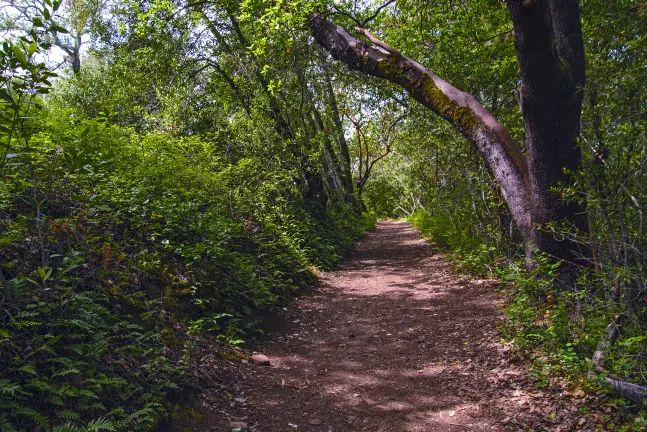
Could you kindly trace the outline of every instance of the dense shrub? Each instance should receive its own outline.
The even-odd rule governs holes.
[[[458,270],[468,271],[477,274],[486,274],[491,272],[493,263],[497,258],[499,253],[495,247],[486,245],[483,237],[475,235],[473,228],[462,223],[460,219],[445,213],[441,213],[430,216],[425,210],[419,210],[407,219],[424,235],[431,240],[439,247],[451,252]]]
[[[0,211],[0,256],[9,299],[0,308],[0,408],[2,415],[0,430],[8,431],[34,427],[57,431],[88,430],[151,430],[166,413],[168,396],[180,388],[190,343],[184,331],[243,333],[242,320],[254,311],[271,309],[315,282],[312,267],[329,268],[345,254],[354,239],[375,222],[344,205],[331,203],[323,214],[313,212],[279,169],[258,183],[240,181],[252,171],[255,160],[241,159],[231,164],[213,155],[211,142],[198,138],[179,138],[159,133],[137,133],[127,128],[93,120],[75,121],[66,111],[43,112],[29,123],[29,149],[22,147],[5,173]],[[33,203],[34,179],[36,184],[39,218]]]

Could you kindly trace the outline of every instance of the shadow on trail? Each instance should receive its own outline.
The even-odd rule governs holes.
[[[472,428],[479,430],[501,430],[496,420],[502,418],[496,404],[502,395],[492,383],[491,370],[497,367],[501,359],[495,326],[500,313],[497,307],[500,297],[492,287],[493,281],[473,280],[450,272],[447,265],[408,223],[387,221],[379,223],[377,229],[358,244],[350,262],[340,269],[323,275],[323,286],[311,297],[297,300],[286,315],[288,325],[277,338],[262,342],[256,349],[270,356],[272,368],[250,367],[249,372],[256,375],[251,391],[244,396],[246,406],[238,411],[254,431],[457,431]]]

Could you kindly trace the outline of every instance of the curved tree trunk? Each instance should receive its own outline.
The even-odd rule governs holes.
[[[471,142],[490,165],[500,185],[525,242],[529,244],[531,233],[530,200],[529,189],[530,182],[527,164],[519,146],[515,143],[506,129],[471,95],[457,89],[413,60],[396,53],[365,44],[340,27],[319,16],[313,16],[309,24],[316,41],[331,53],[334,58],[342,61],[352,68],[377,77],[386,79],[403,87],[418,101],[447,120]]]
[[[584,55],[577,0],[507,0],[515,31],[515,42],[522,81],[520,93],[528,151],[528,161],[504,126],[471,95],[454,87],[415,61],[402,55],[395,49],[364,32],[376,45],[367,45],[342,28],[317,15],[310,17],[309,26],[314,39],[334,57],[354,69],[390,81],[406,89],[412,97],[448,121],[470,141],[487,162],[500,186],[523,240],[528,257],[536,250],[547,253],[566,262],[566,267],[574,269],[589,265],[589,252],[568,236],[559,239],[549,228],[549,223],[562,224],[586,232],[586,216],[582,205],[563,202],[553,188],[570,181],[569,172],[576,170],[581,161],[581,152],[577,145],[584,78]],[[575,280],[569,275],[566,284]],[[573,276],[578,271],[565,273]]]

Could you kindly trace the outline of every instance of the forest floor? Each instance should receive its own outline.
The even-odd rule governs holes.
[[[599,409],[580,409],[589,397],[564,386],[539,390],[523,366],[510,363],[506,345],[501,343],[498,327],[504,317],[501,308],[504,296],[497,288],[497,281],[470,277],[453,272],[445,257],[433,249],[409,223],[381,220],[375,230],[358,243],[349,260],[338,269],[321,275],[321,285],[308,295],[295,300],[275,320],[279,322],[273,336],[251,343],[251,349],[268,357],[271,366],[262,366],[250,360],[222,359],[205,347],[200,363],[205,383],[196,403],[205,414],[200,426],[190,428],[204,432],[240,430],[271,432],[286,431],[377,431],[389,432],[412,431],[591,431],[604,426],[604,412],[611,409],[598,402]]]

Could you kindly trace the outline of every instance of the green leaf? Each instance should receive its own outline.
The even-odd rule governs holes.
[[[38,273],[41,278],[43,282],[47,280],[51,276],[53,269],[54,268],[44,267],[40,267],[39,265],[38,269]]]
[[[27,373],[34,376],[37,376],[38,374],[35,368],[30,364],[26,364],[16,370],[21,371]]]
[[[86,426],[86,431],[91,432],[95,432],[104,430],[105,431],[116,431],[114,424],[108,420],[103,418],[99,418],[90,422]]]
[[[52,25],[50,28],[55,31],[61,33],[65,34],[69,33],[66,29],[60,26],[56,25]]]
[[[18,432],[5,417],[0,417],[0,431],[3,432]]]
[[[23,67],[27,67],[28,63],[27,59],[20,46],[19,46],[15,44],[13,45],[12,46],[12,51]]]
[[[8,90],[4,88],[0,88],[0,98],[12,104],[14,104],[15,103],[13,98],[11,94]]]
[[[64,410],[59,413],[60,418],[67,420],[77,420],[81,417],[80,416],[79,414],[73,411],[69,410]]]

